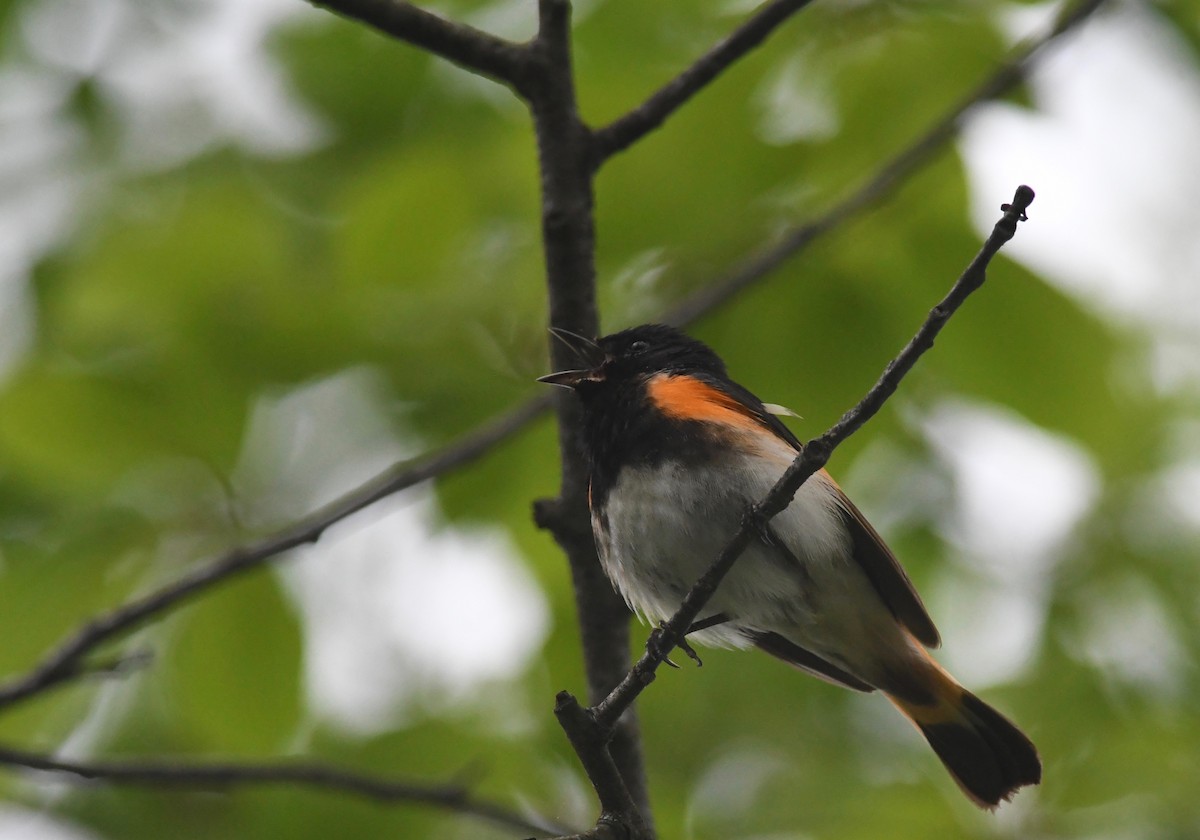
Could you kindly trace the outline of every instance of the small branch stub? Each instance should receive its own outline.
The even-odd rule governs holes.
[[[1016,221],[1028,221],[1028,216],[1026,210],[1031,203],[1035,195],[1034,191],[1029,187],[1024,184],[1018,187],[1012,204],[1005,204],[1001,205],[1001,210],[1006,213],[1006,219],[1009,214],[1017,214]],[[1015,223],[1013,229],[1015,233]]]

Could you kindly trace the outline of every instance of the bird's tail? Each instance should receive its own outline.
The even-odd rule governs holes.
[[[965,794],[980,807],[990,809],[1007,800],[1021,787],[1038,783],[1041,779],[1041,763],[1034,745],[1012,722],[954,681],[941,667],[929,660],[933,668],[928,672],[932,684],[927,683],[920,703],[888,693],[889,700],[916,725]]]

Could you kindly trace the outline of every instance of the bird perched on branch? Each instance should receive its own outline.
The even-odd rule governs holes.
[[[597,551],[608,576],[634,610],[654,623],[669,619],[733,534],[750,506],[764,497],[802,449],[801,443],[755,395],[728,377],[724,363],[710,347],[668,326],[646,324],[593,341],[561,330],[553,331],[578,355],[582,366],[541,377],[541,381],[574,390],[583,405],[583,438],[590,466],[589,502]],[[698,617],[689,638],[703,644],[737,648],[756,647],[828,682],[865,693],[878,689],[919,729],[966,795],[980,807],[992,808],[1041,778],[1041,763],[1032,742],[1004,716],[962,687],[925,650],[940,645],[939,635],[911,581],[883,540],[823,469],[802,485],[792,502],[750,543]]]

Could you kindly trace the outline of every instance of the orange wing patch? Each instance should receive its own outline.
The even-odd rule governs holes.
[[[764,432],[763,422],[748,408],[731,396],[692,376],[682,375],[658,374],[647,381],[647,390],[650,400],[664,414],[675,419],[714,422],[750,431]]]

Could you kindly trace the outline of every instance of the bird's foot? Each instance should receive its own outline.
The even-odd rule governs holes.
[[[663,662],[673,668],[680,667],[668,657],[672,649],[666,647],[663,642],[663,637],[667,622],[660,622],[657,628],[652,631],[647,641],[647,650]],[[684,638],[680,638],[673,647],[677,647],[682,651],[699,666],[703,664],[701,658]]]

